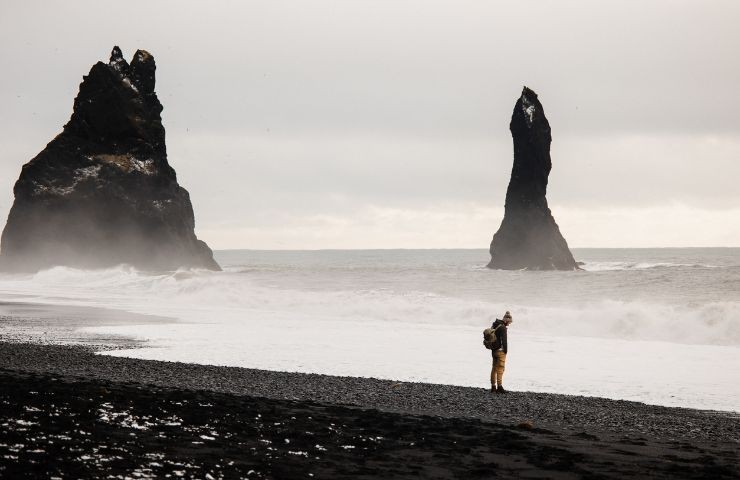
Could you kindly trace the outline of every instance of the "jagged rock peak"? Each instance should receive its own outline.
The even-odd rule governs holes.
[[[146,72],[152,78],[148,78],[152,83],[151,91],[153,91],[154,81],[154,72],[156,68],[154,58],[147,50],[137,50],[134,55],[130,64],[124,58],[121,50],[118,46],[114,46],[112,50],[108,65],[124,77],[128,77],[136,72]]]
[[[139,49],[135,52],[132,64],[135,62],[142,63],[153,62],[154,58],[148,51]]]
[[[511,176],[506,195],[504,219],[491,244],[490,251],[492,259],[488,266],[492,268],[506,269],[557,270],[574,270],[578,267],[549,209],[546,197],[548,179],[552,166],[550,154],[551,130],[543,108],[536,93],[525,86],[513,110],[510,126],[513,140],[514,158]]]
[[[127,87],[133,90],[137,93],[149,94],[154,93],[156,64],[152,55],[145,50],[137,50],[134,55],[130,64],[124,58],[121,50],[118,46],[114,46],[112,50],[108,66],[116,73],[120,76],[120,80],[125,83]]]
[[[112,66],[116,66],[120,64],[127,64],[123,56],[121,49],[117,45],[112,48],[109,64]]]
[[[524,85],[520,98],[517,101],[512,117],[510,126],[513,130],[515,128],[540,129],[549,129],[549,124],[546,118],[541,104],[536,93]]]
[[[102,143],[127,144],[138,143],[141,148],[160,150],[164,150],[165,141],[161,118],[162,107],[154,91],[156,67],[153,56],[142,50],[137,51],[130,66],[125,60],[119,47],[114,46],[108,63],[98,62],[91,69],[88,75],[84,77],[74,104],[73,115],[64,128],[65,133]]]
[[[4,269],[33,270],[58,265],[101,267],[125,263],[145,269],[173,269],[184,267],[220,269],[207,245],[195,236],[193,211],[188,192],[178,184],[175,172],[168,162],[165,143],[165,132],[161,119],[162,107],[154,91],[156,66],[152,55],[143,50],[137,50],[130,64],[126,62],[119,47],[114,46],[108,63],[97,62],[83,79],[69,120],[61,133],[23,167],[14,188],[15,199],[2,235],[0,263]]]
[[[145,50],[137,50],[131,62],[131,75],[141,91],[145,94],[154,94],[156,65],[153,56]]]
[[[527,126],[531,128],[534,122],[534,120],[541,108],[539,110],[537,105],[539,102],[536,93],[524,85],[524,87],[519,101],[521,110],[522,112]]]

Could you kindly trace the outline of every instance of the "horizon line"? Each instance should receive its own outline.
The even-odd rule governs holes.
[[[483,250],[488,251],[488,248],[480,247],[435,247],[419,248],[397,247],[385,247],[381,248],[212,248],[214,252],[238,251],[287,252],[298,252],[313,251],[317,252],[326,251],[417,251],[426,250],[430,251],[449,250],[469,250],[474,251]],[[655,246],[647,247],[570,247],[571,250],[626,250],[669,249],[740,249],[740,246],[665,246],[661,247]]]

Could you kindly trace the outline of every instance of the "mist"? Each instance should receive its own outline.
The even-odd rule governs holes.
[[[733,183],[740,174],[739,98],[732,94],[740,80],[737,57],[739,5],[735,2],[589,2],[584,0],[563,2],[318,2],[215,2],[208,5],[130,1],[120,10],[96,1],[46,5],[39,2],[3,2],[0,6],[0,61],[8,67],[0,79],[0,217],[5,218],[12,203],[12,188],[22,165],[43,149],[68,119],[81,77],[117,43],[128,57],[137,47],[149,50],[157,60],[157,92],[163,104],[169,159],[192,198],[198,236],[215,248],[486,248],[501,220],[512,155],[508,123],[522,84],[538,92],[553,129],[552,160],[548,200],[568,244],[575,247],[740,246],[740,192]],[[179,22],[168,21],[175,10]]]

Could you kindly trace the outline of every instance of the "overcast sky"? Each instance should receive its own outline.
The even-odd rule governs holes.
[[[572,247],[740,246],[740,33],[739,1],[464,1],[396,0],[141,2],[1,0],[0,9],[0,215],[4,220],[12,203],[12,187],[23,165],[44,148],[68,120],[80,81],[98,59],[107,61],[112,45],[119,45],[129,60],[138,47],[153,53],[157,63],[157,92],[163,105],[169,160],[194,201],[197,234],[214,248],[486,248],[500,223],[513,158],[508,122],[523,84],[537,91],[553,130],[552,163],[548,201],[562,232]]]

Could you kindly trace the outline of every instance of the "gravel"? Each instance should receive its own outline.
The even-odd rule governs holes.
[[[740,441],[740,414],[656,406],[635,402],[612,400],[600,398],[524,392],[495,395],[484,389],[465,387],[362,378],[282,372],[121,358],[95,354],[90,348],[79,346],[58,346],[0,342],[0,369],[19,372],[40,373],[128,384],[140,384],[197,391],[209,391],[261,398],[305,401],[398,413],[464,419],[475,419],[502,425],[517,425],[525,423],[563,433],[596,434],[603,438],[655,439],[674,442],[710,442],[737,448]]]

